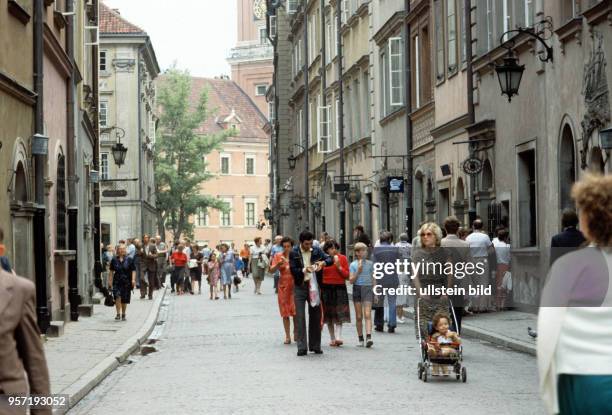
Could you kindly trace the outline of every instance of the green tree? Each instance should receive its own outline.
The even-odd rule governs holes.
[[[232,133],[228,131],[215,134],[202,134],[197,131],[210,114],[207,109],[208,97],[206,89],[202,92],[196,105],[191,104],[191,78],[188,72],[173,67],[165,73],[158,90],[158,102],[160,110],[159,132],[155,149],[155,172],[156,202],[158,213],[158,228],[160,235],[164,235],[166,230],[171,231],[175,241],[185,235],[192,237],[194,224],[189,219],[200,210],[216,209],[226,212],[229,208],[228,204],[214,197],[200,193],[201,184],[215,176],[206,171],[205,155],[220,147],[220,144]]]

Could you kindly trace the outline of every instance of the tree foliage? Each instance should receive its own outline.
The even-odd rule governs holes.
[[[180,239],[184,234],[192,237],[194,224],[189,219],[201,210],[205,212],[211,209],[226,211],[230,208],[225,202],[209,195],[201,194],[201,184],[215,176],[206,170],[205,155],[216,149],[220,148],[220,144],[229,136],[231,132],[224,132],[216,134],[202,134],[197,131],[210,114],[207,108],[208,96],[206,89],[202,92],[195,106],[190,99],[192,93],[191,78],[188,72],[172,68],[164,73],[164,79],[159,88],[157,100],[160,107],[160,118],[155,149],[155,171],[156,201],[158,213],[158,228],[162,236],[166,230],[171,231],[175,240]]]

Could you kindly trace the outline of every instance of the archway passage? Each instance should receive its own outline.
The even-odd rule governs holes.
[[[571,197],[571,188],[576,178],[575,159],[574,140],[570,125],[565,125],[562,134],[559,150],[559,196],[560,210],[569,209],[574,209],[574,204]]]

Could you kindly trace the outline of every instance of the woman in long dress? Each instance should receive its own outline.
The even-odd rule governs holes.
[[[136,271],[133,260],[126,255],[126,245],[120,244],[117,249],[117,256],[111,259],[110,265],[109,282],[109,287],[112,291],[115,300],[116,314],[115,320],[126,320],[126,310],[131,298],[131,291],[134,289],[136,281]]]
[[[255,284],[254,294],[261,295],[261,285],[264,279],[266,267],[267,257],[265,253],[266,249],[262,242],[262,238],[257,236],[254,240],[254,245],[250,249],[250,263],[251,271]]]
[[[210,288],[210,300],[219,300],[217,286],[219,279],[220,271],[220,267],[219,263],[217,259],[216,253],[212,252],[206,265],[206,269],[208,276],[208,281]]]
[[[231,287],[233,276],[235,273],[234,256],[234,252],[230,249],[228,245],[224,243],[220,248],[221,252],[220,255],[221,279],[221,283],[223,290],[224,299],[231,299]]]
[[[289,260],[289,255],[292,249],[293,245],[292,239],[288,237],[284,237],[281,241],[283,251],[276,253],[272,260],[269,271],[272,274],[278,270],[280,273],[278,284],[278,301],[280,314],[283,320],[283,324],[285,333],[285,339],[284,344],[291,344],[290,327],[291,323],[289,318],[294,319],[296,312],[293,290],[294,286],[293,276],[290,271]],[[294,338],[296,337],[295,326],[295,319],[294,322]]]

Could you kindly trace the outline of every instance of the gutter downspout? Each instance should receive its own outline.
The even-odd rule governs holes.
[[[309,181],[309,152],[310,144],[309,140],[310,120],[309,107],[310,109],[309,96],[309,45],[308,38],[309,34],[308,27],[308,12],[307,8],[308,4],[308,0],[303,0],[304,10],[304,19],[303,23],[304,27],[304,67],[303,72],[305,89],[304,94],[304,138],[305,147],[304,150],[304,191],[305,213],[305,229],[308,229],[310,221]]]
[[[99,130],[99,86],[97,81],[99,78],[99,45],[93,45],[91,50],[92,64],[92,75],[93,81],[92,83],[93,97],[95,105],[94,118],[92,121],[94,130],[93,159],[93,169],[100,172],[100,153]],[[103,287],[101,275],[102,271],[101,256],[101,218],[100,195],[100,185],[97,181],[93,186],[94,218],[93,243],[94,261],[94,284],[100,291]],[[95,26],[99,25],[99,4],[98,0],[93,0],[95,12]]]
[[[68,294],[70,306],[70,315],[71,321],[77,321],[79,316],[78,310],[81,300],[78,289],[78,214],[76,164],[77,157],[75,133],[75,114],[76,90],[75,85],[76,79],[75,75],[76,71],[76,67],[74,57],[74,16],[68,14],[66,33],[66,50],[73,67],[70,79],[67,86],[67,155],[69,204],[68,209],[68,249],[75,252],[74,258],[68,261],[68,283],[69,289]],[[72,1],[66,1],[66,12],[70,13],[74,11],[74,6]]]
[[[38,154],[33,156],[34,162],[34,168],[35,210],[33,224],[33,231],[34,251],[38,253],[35,260],[36,301],[37,307],[37,319],[40,332],[45,334],[50,322],[49,308],[47,302],[47,251],[45,218],[46,214],[45,197],[45,167],[48,155]],[[44,136],[44,122],[43,65],[44,43],[43,39],[44,25],[44,14],[45,8],[43,0],[34,0],[33,50],[34,78],[34,89],[37,96],[35,107],[35,120],[34,133]]]
[[[473,64],[472,59],[473,55],[472,42],[471,4],[471,0],[464,0],[465,21],[466,33],[466,60],[467,65],[466,69],[467,83],[467,99],[468,125],[473,125],[475,122],[475,115],[473,93]],[[476,218],[476,205],[475,201],[476,185],[476,175],[472,175],[470,178],[470,192],[468,216],[469,216],[469,222],[468,226],[470,227]],[[472,153],[474,144],[469,144],[470,156]]]
[[[321,100],[323,107],[327,106],[327,97],[325,93],[327,86],[326,67],[327,63],[326,46],[326,30],[325,7],[325,0],[320,0],[321,28],[321,67],[320,71],[321,81]],[[321,233],[322,232],[326,231],[325,216],[325,185],[327,177],[327,164],[325,160],[325,154],[323,162],[324,166],[319,195],[320,199]],[[313,231],[316,232],[316,214],[313,214]],[[327,112],[328,116],[332,112]],[[329,120],[327,120],[328,125],[330,125]],[[327,133],[329,138],[329,130]],[[318,120],[319,124],[322,121]],[[328,143],[328,149],[330,144]]]
[[[404,196],[405,200],[405,230],[410,240],[412,239],[413,223],[413,157],[412,153],[413,147],[413,134],[411,114],[412,110],[412,95],[411,44],[411,27],[410,23],[406,23],[405,28],[406,32],[405,49],[405,61],[406,73],[405,90],[406,110],[407,168],[406,188]],[[410,0],[405,0],[405,11],[407,20],[410,12]],[[421,91],[416,91],[417,94]]]
[[[137,134],[138,136],[138,177],[142,179],[139,180],[140,219],[140,238],[143,238],[145,232],[144,219],[144,210],[142,170],[143,157],[142,140],[142,115],[141,100],[142,86],[141,88],[142,81],[141,74],[142,70],[141,63],[141,55],[143,52],[146,45],[139,46],[137,60],[138,64],[137,71],[138,84],[137,93],[138,126]],[[146,42],[149,41],[147,36]]]
[[[345,178],[344,157],[344,125],[343,94],[342,63],[343,59],[342,42],[342,36],[341,1],[336,0],[336,14],[337,30],[336,34],[337,42],[337,59],[338,95],[338,108],[335,110],[339,113],[338,122],[339,162],[340,184],[344,185]],[[340,192],[340,239],[341,251],[347,256],[346,233],[346,202],[344,192]]]

